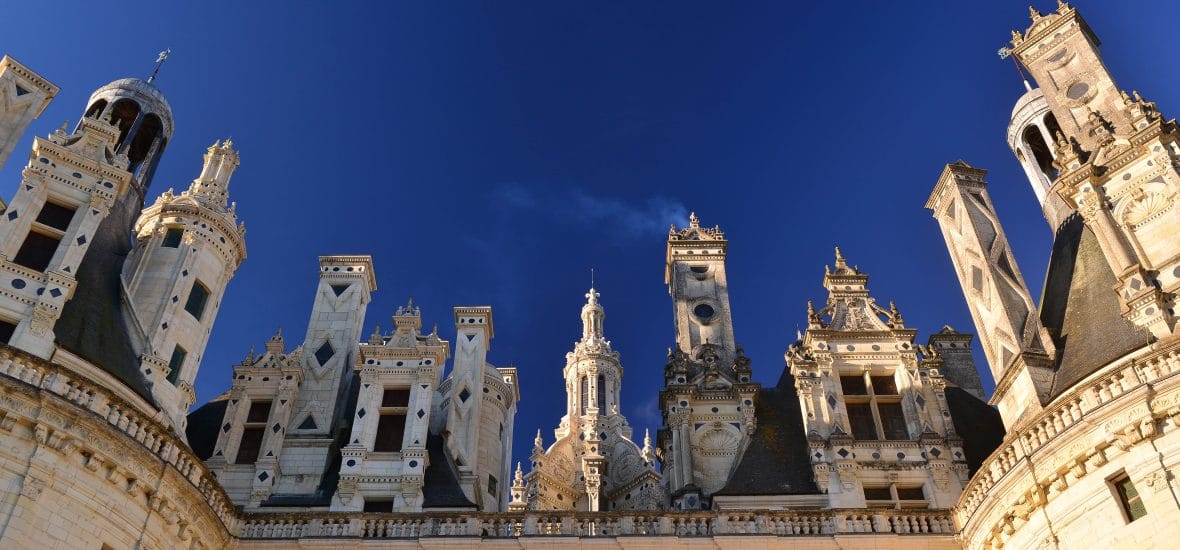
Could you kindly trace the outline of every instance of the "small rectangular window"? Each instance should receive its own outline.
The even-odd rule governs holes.
[[[406,419],[406,415],[402,414],[381,414],[378,423],[378,427],[376,437],[374,443],[374,452],[396,452],[401,451]]]
[[[271,407],[271,401],[255,401],[250,404],[250,408],[248,412],[246,422],[251,423],[266,423],[268,420]]]
[[[365,499],[363,507],[363,512],[376,513],[393,513],[393,500],[373,500]]]
[[[1146,515],[1146,510],[1141,498],[1129,477],[1125,475],[1113,481],[1112,481],[1123,512],[1127,521],[1132,522]]]
[[[17,325],[4,320],[0,320],[0,343],[9,343]]]
[[[13,259],[14,263],[42,273],[49,265],[60,243],[61,238],[48,235],[35,231],[30,231],[17,253]]]
[[[898,393],[896,381],[893,375],[889,375],[885,376],[870,376],[874,394],[879,395],[897,395]]]
[[[171,227],[173,228],[168,228],[164,236],[161,247],[178,248],[182,240],[184,229],[179,227]]]
[[[383,407],[407,407],[409,402],[410,392],[409,388],[388,388],[384,390],[381,405]]]
[[[925,495],[922,486],[916,487],[897,487],[898,496],[899,500],[925,500]]]
[[[850,427],[854,438],[865,440],[876,440],[878,437],[870,405],[866,403],[846,403],[846,407],[848,412]]]
[[[864,491],[865,499],[869,501],[892,501],[892,496],[889,487],[864,487]]]
[[[68,229],[74,215],[75,209],[50,202],[45,202],[35,221],[44,225],[64,232]]]
[[[198,320],[201,320],[209,295],[209,290],[199,281],[194,282],[184,309]]]
[[[188,352],[182,347],[176,344],[172,353],[169,363],[169,373],[166,379],[175,386],[178,383],[179,377]]]
[[[904,440],[909,439],[909,434],[901,403],[878,403],[878,412],[880,416],[883,431],[886,440]]]
[[[841,376],[840,379],[842,390],[845,395],[866,395],[868,394],[863,375],[856,375],[854,376]]]
[[[244,429],[235,462],[235,464],[254,464],[257,460],[261,447],[265,432],[265,427],[248,427]]]
[[[488,479],[488,486],[487,490],[490,495],[496,496],[498,492],[498,482],[497,478],[489,474]]]

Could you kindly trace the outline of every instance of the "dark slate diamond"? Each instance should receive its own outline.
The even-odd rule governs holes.
[[[177,296],[173,296],[172,298],[171,296],[171,301],[174,303],[178,302],[178,298]]]
[[[705,423],[699,422],[698,422],[694,424],[694,430],[700,429],[704,424]]]
[[[829,394],[827,401],[830,407],[834,409],[836,405],[836,400],[833,395]]]
[[[268,473],[264,471],[263,472],[259,474],[258,479],[261,481],[266,481],[269,477]]]
[[[822,459],[823,455],[821,452],[817,452],[813,455],[818,459]]]
[[[464,388],[459,395],[461,401],[466,402],[466,400],[470,397],[470,393],[468,389]]]
[[[50,295],[54,297],[57,297],[61,296],[62,292],[59,288],[54,288],[50,290]]]
[[[229,423],[226,423],[223,427],[223,432],[227,432],[229,431],[231,427]]]
[[[337,297],[341,296],[351,285],[338,285],[334,284],[330,286]]]
[[[416,445],[420,444],[420,440],[415,440],[414,443]]]
[[[325,342],[315,353],[315,357],[322,367],[324,365],[335,355],[335,351],[329,342]]]
[[[18,85],[15,85],[16,96],[21,96],[29,94],[30,92],[26,89]]]
[[[925,402],[926,402],[922,395],[918,395],[916,399],[916,403],[920,408],[924,408]]]
[[[936,458],[941,457],[939,456],[943,453],[937,448],[933,448],[932,450],[931,448],[930,454],[934,456]]]
[[[274,456],[272,451],[268,451],[266,455],[267,456]]]
[[[421,387],[423,390],[428,389],[428,385],[424,384],[422,384]]]
[[[367,389],[368,388],[370,387],[370,384],[366,383],[367,384],[363,384],[363,387]]]
[[[281,427],[277,422],[274,426],[273,424],[272,430],[274,433],[278,433],[280,431]]]
[[[18,212],[14,210],[13,212],[8,213],[8,218],[9,220],[13,220],[17,218],[18,216]]]
[[[62,269],[66,272],[70,272],[71,270],[72,269],[68,266],[67,266]]]
[[[86,243],[86,239],[85,235],[83,235],[78,237],[76,241],[78,245],[82,245]]]
[[[476,334],[467,334],[466,337],[469,340],[467,341],[471,341],[474,339],[475,335]]]
[[[100,212],[98,210],[92,209],[92,215],[98,215]]]
[[[182,272],[182,276],[187,276],[189,274],[188,270],[183,270]]]
[[[366,413],[365,409],[362,408],[358,410],[357,415],[358,418],[363,418]]]
[[[287,401],[286,399],[281,399],[280,402],[281,405],[285,405]]]
[[[168,322],[167,324],[166,322],[162,324],[162,329],[167,330],[168,328]]]
[[[308,415],[298,427],[298,429],[315,429],[317,426],[312,416]]]
[[[847,458],[850,453],[847,449],[843,448],[842,448],[837,451],[837,454],[841,456],[843,458]]]
[[[31,191],[33,188],[33,186],[29,185],[27,185],[25,186],[27,191]]]
[[[956,451],[954,454],[954,455],[957,459],[962,458],[962,454],[960,452]]]
[[[424,410],[420,409],[417,413],[417,417],[420,419],[424,417],[425,413],[424,414]]]

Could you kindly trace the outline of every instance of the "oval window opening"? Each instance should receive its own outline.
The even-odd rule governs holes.
[[[713,307],[708,304],[698,304],[693,311],[698,318],[706,320],[711,318],[715,315],[715,311]]]

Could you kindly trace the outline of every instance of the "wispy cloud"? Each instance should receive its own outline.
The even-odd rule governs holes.
[[[595,195],[581,189],[569,189],[560,191],[532,190],[517,184],[504,184],[493,189],[493,199],[503,206],[548,217],[560,222],[603,228],[618,237],[628,239],[659,234],[674,223],[684,225],[689,211],[680,201],[662,196],[654,196],[638,201],[630,201],[615,197]]]

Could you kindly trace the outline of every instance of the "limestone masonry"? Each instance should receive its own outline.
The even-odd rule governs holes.
[[[581,309],[582,329],[562,369],[566,411],[550,438],[538,427],[530,457],[511,456],[521,384],[517,371],[487,361],[495,334],[492,307],[456,304],[453,328],[425,330],[413,300],[391,313],[390,324],[366,334],[366,310],[379,281],[371,256],[324,255],[318,261],[306,335],[276,334],[234,367],[228,391],[195,409],[193,384],[229,281],[246,257],[245,228],[230,197],[230,181],[241,159],[230,139],[209,146],[197,177],[184,189],[147,193],[175,129],[171,108],[161,89],[140,79],[118,79],[93,92],[77,124],[35,139],[17,191],[0,213],[0,548],[416,548],[485,547],[706,548],[1172,548],[1180,528],[1180,330],[1175,309],[1180,277],[1180,128],[1150,101],[1116,86],[1101,59],[1095,34],[1073,7],[1062,1],[1051,14],[1030,8],[1031,25],[1005,48],[1037,81],[1014,107],[1006,138],[1035,192],[1054,236],[1044,294],[1034,302],[987,191],[986,171],[961,160],[945,166],[926,205],[938,222],[979,335],[944,327],[921,343],[896,304],[869,290],[869,276],[839,251],[817,279],[827,300],[806,306],[806,329],[783,341],[784,365],[755,365],[737,342],[728,294],[726,234],[693,216],[666,234],[665,276],[675,315],[658,402],[663,426],[639,439],[622,413],[624,363],[605,335],[609,298],[590,288]],[[0,63],[0,166],[59,88],[6,56]],[[996,388],[989,400],[972,357],[975,346],[985,355]],[[754,368],[780,373],[773,387],[753,382]],[[555,379],[525,381],[538,388],[558,384]]]

